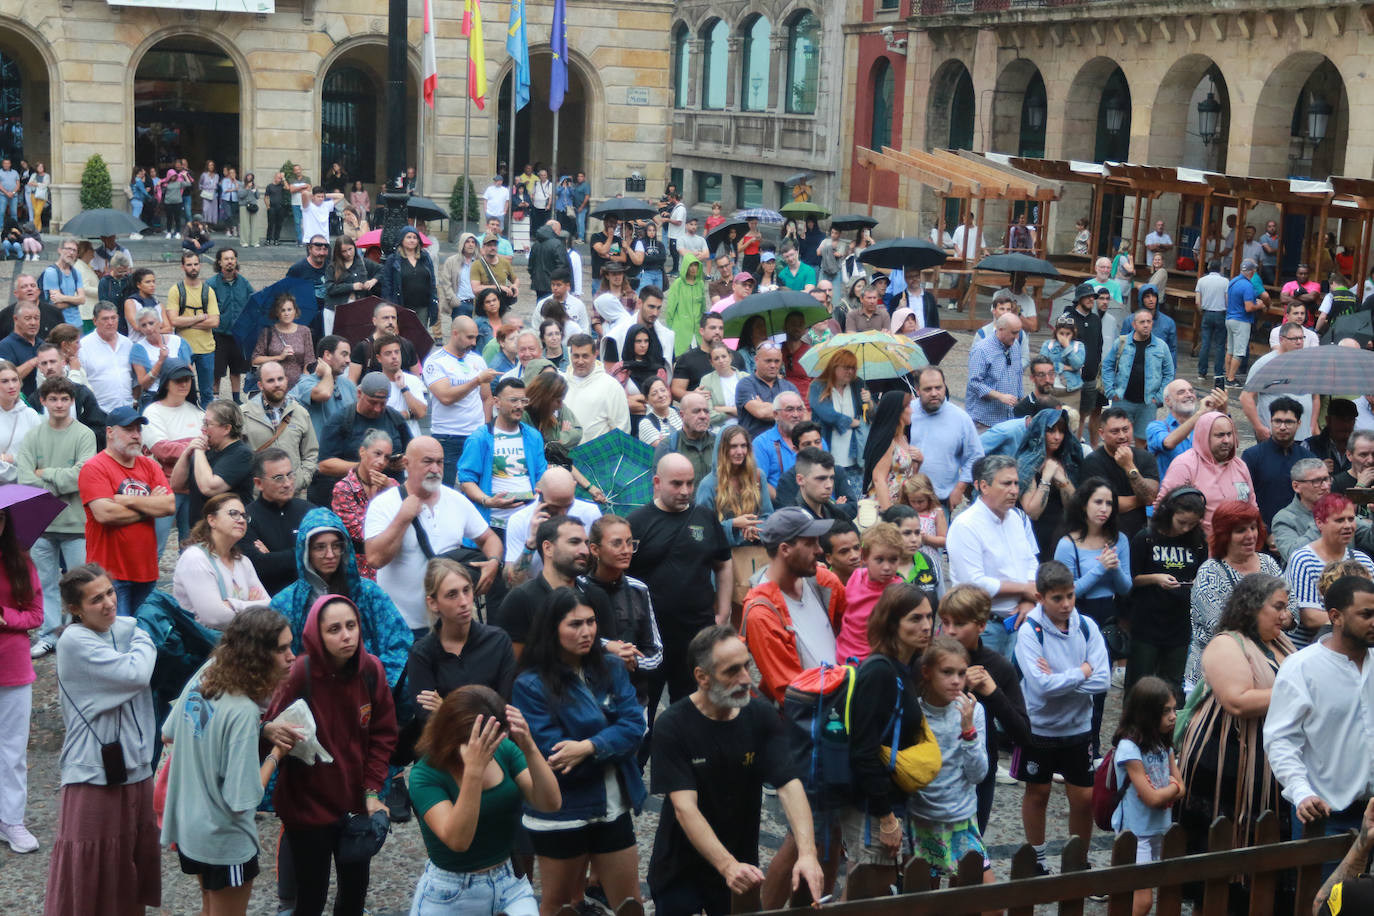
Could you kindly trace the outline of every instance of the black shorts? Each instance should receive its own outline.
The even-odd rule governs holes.
[[[1086,421],[1093,411],[1101,407],[1105,407],[1108,402],[1104,394],[1097,389],[1097,380],[1085,381],[1083,386],[1080,390],[1080,401],[1078,409],[1081,421]]]
[[[1033,736],[1030,745],[1014,747],[1010,771],[1013,778],[1031,784],[1049,784],[1055,772],[1061,774],[1068,785],[1091,788],[1095,782],[1092,767],[1090,732],[1078,735],[1062,737]]]
[[[619,851],[637,845],[631,813],[626,812],[613,821],[560,830],[529,830],[536,856],[562,860],[575,858],[585,855],[605,854]]]
[[[213,335],[215,344],[215,361],[214,378],[221,379],[227,373],[242,374],[252,370],[251,360],[243,354],[237,339],[230,334],[214,331]]]
[[[199,876],[203,891],[217,891],[244,886],[252,882],[259,872],[259,864],[257,854],[241,865],[218,865],[203,863],[189,858],[178,850],[181,869],[185,874]]]

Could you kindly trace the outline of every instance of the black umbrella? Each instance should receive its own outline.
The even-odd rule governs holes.
[[[886,269],[914,269],[921,270],[938,266],[944,263],[948,256],[944,250],[923,239],[904,237],[881,241],[869,247],[859,254],[858,261],[876,267]]]
[[[652,219],[659,213],[656,209],[640,201],[621,198],[609,198],[590,212],[590,216],[603,219],[609,216],[624,220],[631,220]]]
[[[1045,260],[1022,253],[1005,253],[988,256],[974,265],[975,269],[1013,273],[1052,278],[1060,278],[1060,274],[1053,264]]]
[[[141,233],[147,227],[143,222],[126,212],[108,208],[81,211],[62,225],[62,233],[84,238],[94,238]]]
[[[916,332],[912,339],[922,350],[931,365],[938,365],[945,355],[951,351],[956,343],[956,339],[949,331],[938,328],[925,328]]]
[[[1360,311],[1343,315],[1334,320],[1322,336],[1321,344],[1333,344],[1352,337],[1361,347],[1368,348],[1374,341],[1374,314],[1362,308]]]
[[[878,220],[870,216],[858,214],[846,214],[832,217],[829,222],[829,227],[839,229],[843,231],[854,230],[864,228],[875,228],[878,224]]]
[[[748,223],[743,220],[728,220],[707,234],[706,238],[710,252],[715,253],[719,246],[725,242],[731,229],[735,229],[737,241],[748,229]]]
[[[449,213],[432,200],[421,196],[412,195],[407,198],[406,208],[407,215],[425,221],[450,219]]]

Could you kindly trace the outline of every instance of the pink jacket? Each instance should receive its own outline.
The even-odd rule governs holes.
[[[15,687],[30,684],[36,679],[30,655],[29,632],[43,623],[43,609],[42,586],[33,562],[26,562],[32,591],[31,599],[21,605],[15,603],[8,578],[0,574],[0,687]]]
[[[1171,463],[1161,484],[1154,504],[1156,508],[1170,491],[1186,486],[1197,488],[1204,496],[1207,504],[1203,521],[1203,529],[1210,537],[1212,516],[1216,507],[1226,501],[1242,501],[1258,507],[1252,477],[1237,448],[1229,460],[1220,464],[1212,457],[1209,441],[1212,425],[1224,415],[1214,411],[1204,414],[1197,422],[1193,432],[1191,449],[1178,457]]]
[[[863,662],[870,653],[867,631],[867,622],[879,598],[887,586],[902,581],[895,577],[887,583],[877,584],[870,581],[867,567],[861,567],[852,574],[845,586],[845,609],[840,632],[837,638],[836,653],[837,662],[844,665],[851,656]]]

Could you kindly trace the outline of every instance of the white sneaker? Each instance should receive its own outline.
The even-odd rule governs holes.
[[[23,824],[15,825],[0,823],[0,836],[6,840],[13,852],[22,854],[35,852],[39,847],[37,840],[27,829]]]
[[[140,233],[133,233],[128,237],[132,240],[142,240],[144,236]]]
[[[165,239],[169,241],[172,237],[172,234],[168,231],[165,235]]]
[[[1114,688],[1124,688],[1125,674],[1125,668],[1122,666],[1114,666],[1111,678],[1111,686]]]
[[[183,237],[181,235],[178,231],[176,234],[175,232],[173,238],[177,240],[179,240]]]
[[[996,783],[1002,785],[1014,785],[1018,782],[1010,773],[1009,768],[1004,765],[999,764],[997,768]]]
[[[37,660],[44,657],[54,651],[55,647],[52,643],[45,639],[41,639],[31,647],[31,659]]]

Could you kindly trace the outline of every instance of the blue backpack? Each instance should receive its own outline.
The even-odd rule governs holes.
[[[1044,646],[1044,627],[1038,622],[1028,618],[1019,629],[1014,632],[1019,640],[1021,633],[1029,627],[1035,635],[1038,644]],[[1085,619],[1080,613],[1079,622],[1080,631],[1086,643],[1090,643],[1090,633]],[[1019,679],[1024,680],[1024,675],[1019,666],[1019,662],[1013,650],[1011,659]]]

